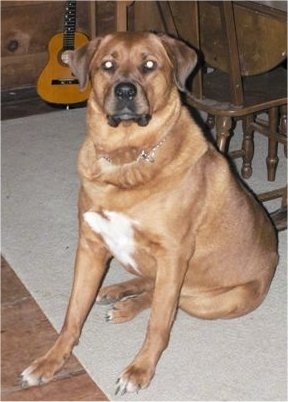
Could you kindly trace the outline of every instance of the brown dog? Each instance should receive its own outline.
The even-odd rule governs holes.
[[[82,182],[79,200],[79,215],[80,235],[76,258],[74,283],[66,318],[58,340],[45,356],[38,359],[21,374],[24,386],[34,385],[49,381],[62,366],[77,342],[85,319],[96,296],[99,302],[113,303],[114,307],[108,314],[108,320],[119,322],[129,320],[145,308],[151,307],[151,314],[144,343],[134,360],[122,373],[118,381],[118,392],[132,392],[148,386],[154,374],[157,363],[168,343],[170,330],[178,307],[194,316],[209,319],[238,317],[253,310],[263,301],[273,277],[278,258],[275,232],[264,210],[231,172],[227,161],[205,138],[180,101],[178,89],[183,90],[186,79],[196,64],[196,53],[183,43],[163,35],[159,36],[151,33],[119,33],[96,39],[78,50],[68,53],[71,67],[84,89],[90,74],[93,87],[89,101],[87,115],[88,134],[79,155],[79,170]],[[128,270],[137,277],[125,283],[99,289],[108,261],[113,256]]]

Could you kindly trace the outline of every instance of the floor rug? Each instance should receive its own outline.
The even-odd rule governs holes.
[[[119,325],[108,323],[104,319],[107,307],[95,305],[86,321],[79,345],[73,350],[90,375],[111,400],[158,401],[226,400],[245,401],[265,400],[269,401],[287,400],[287,347],[286,252],[286,231],[279,234],[280,263],[269,293],[263,304],[254,312],[241,318],[232,320],[205,321],[190,317],[179,310],[171,335],[170,344],[159,362],[155,376],[149,388],[136,394],[120,396],[114,395],[116,379],[121,371],[135,355],[143,340],[149,312],[144,312],[129,323]],[[2,122],[2,253],[39,304],[54,327],[59,331],[63,321],[72,282],[74,256],[77,238],[77,195],[79,182],[76,170],[77,153],[85,134],[85,109],[76,109],[10,120]],[[267,189],[265,159],[267,152],[267,139],[256,134],[256,147],[253,178],[247,182],[256,192]],[[113,260],[105,283],[112,283],[125,279],[128,275]],[[271,187],[282,185],[286,182],[286,163],[283,150],[279,149],[280,160],[276,182],[268,185]],[[274,209],[280,204],[274,201],[268,205],[268,209]],[[233,140],[235,147],[241,136],[237,133]],[[20,348],[14,353],[22,353]]]

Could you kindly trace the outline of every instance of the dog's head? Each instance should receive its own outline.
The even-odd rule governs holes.
[[[70,67],[75,75],[79,79],[80,89],[84,89],[90,76],[92,83],[94,97],[106,116],[109,124],[116,127],[121,121],[135,121],[141,126],[147,125],[153,113],[166,105],[172,88],[178,87],[182,92],[185,88],[185,81],[192,71],[197,61],[196,52],[182,42],[165,35],[158,35],[150,33],[122,33],[109,34],[103,38],[97,38],[86,45],[72,52],[66,52]]]

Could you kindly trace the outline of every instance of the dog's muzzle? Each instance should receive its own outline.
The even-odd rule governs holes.
[[[115,108],[115,112],[107,116],[108,124],[114,127],[117,127],[121,121],[132,121],[136,122],[140,126],[146,126],[149,122],[151,118],[150,114],[142,113],[138,113],[136,104],[137,104],[136,100],[138,93],[136,85],[130,82],[120,82],[115,86],[114,91]]]

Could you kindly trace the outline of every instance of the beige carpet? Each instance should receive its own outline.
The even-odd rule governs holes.
[[[223,321],[202,321],[179,312],[173,329],[169,347],[164,353],[151,386],[135,395],[114,396],[115,382],[119,373],[130,361],[142,343],[148,316],[146,311],[130,323],[119,325],[107,323],[104,318],[107,307],[95,305],[85,325],[79,346],[75,348],[76,355],[95,381],[112,400],[156,401],[161,400],[177,401],[206,400],[265,400],[269,401],[287,400],[287,358],[286,241],[286,232],[282,232],[279,237],[281,260],[269,294],[261,307],[249,315],[239,319]],[[32,294],[56,329],[61,329],[71,285],[77,230],[76,210],[78,183],[76,172],[76,155],[85,133],[85,109],[77,109],[5,121],[2,125],[2,253]],[[248,181],[256,192],[267,189],[265,160],[266,154],[266,139],[257,134],[253,180]],[[280,148],[280,160],[275,187],[286,183],[286,161]],[[116,282],[128,275],[113,262],[106,282]],[[268,204],[269,209],[277,208],[278,202]],[[234,144],[240,136],[235,135]],[[22,353],[20,348],[14,354]]]

